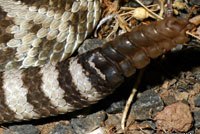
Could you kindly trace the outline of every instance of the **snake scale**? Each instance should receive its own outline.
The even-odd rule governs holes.
[[[33,66],[41,66],[49,62],[54,63],[64,60],[72,54],[82,42],[93,30],[97,23],[100,18],[101,12],[101,7],[100,9],[101,1],[99,0],[43,0],[39,1],[35,0],[6,0],[0,0],[0,28],[0,53],[1,51],[0,60],[0,70],[6,70],[14,68],[27,68]]]
[[[168,18],[162,21],[155,22],[147,26],[140,26],[134,29],[131,33],[126,33],[120,36],[113,41],[104,44],[104,46],[65,60],[68,57],[72,54],[79,45],[91,32],[98,22],[101,13],[100,0],[39,0],[41,1],[31,0],[28,1],[24,0],[0,0],[0,95],[0,123],[11,122],[25,120],[35,119],[62,114],[86,107],[97,102],[99,100],[112,93],[123,81],[125,77],[129,77],[135,73],[136,69],[140,69],[149,64],[151,58],[155,58],[171,48],[175,47],[177,43],[183,43],[189,40],[184,32],[192,29],[194,26],[185,19]]]

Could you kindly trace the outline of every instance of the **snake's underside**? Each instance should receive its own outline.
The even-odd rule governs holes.
[[[130,33],[126,33],[118,37],[113,41],[106,43],[103,47],[95,49],[77,56],[64,60],[68,56],[73,52],[78,45],[92,30],[96,24],[100,14],[100,8],[99,7],[100,1],[96,0],[83,0],[77,1],[65,0],[45,0],[34,3],[34,0],[26,1],[6,1],[0,0],[0,42],[1,46],[0,53],[0,60],[2,72],[0,72],[0,123],[17,121],[35,119],[62,114],[86,107],[98,101],[111,93],[123,82],[124,78],[135,74],[136,69],[141,69],[149,64],[151,58],[156,58],[165,52],[173,48],[178,44],[183,43],[189,40],[186,35],[186,30],[191,30],[193,26],[187,19],[167,18],[164,20],[155,22],[145,26],[142,25],[133,29]],[[60,61],[55,65],[50,63]],[[37,66],[44,65],[41,67]]]

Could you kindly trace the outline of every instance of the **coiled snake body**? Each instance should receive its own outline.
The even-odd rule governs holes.
[[[101,12],[100,8],[101,0],[43,0],[39,1],[33,0],[11,0],[3,1],[5,0],[0,0],[0,60],[0,70],[7,70],[13,68],[27,68],[33,66],[41,66],[49,62],[54,63],[62,61],[71,55],[88,35],[92,32],[93,29],[96,25],[100,17]]]
[[[167,50],[175,47],[177,43],[183,43],[188,41],[185,31],[190,29],[194,26],[185,19],[168,18],[164,20],[153,23],[147,26],[136,27],[132,32],[123,34],[113,41],[106,43],[102,48],[98,48],[88,52],[69,59],[65,60],[78,46],[91,31],[96,24],[100,15],[100,0],[83,0],[77,1],[67,0],[45,0],[38,2],[32,0],[28,1],[16,1],[12,0],[6,1],[0,0],[0,43],[1,47],[0,51],[0,61],[2,72],[0,72],[0,123],[17,121],[35,119],[70,112],[87,106],[96,102],[114,91],[123,81],[124,77],[128,77],[134,74],[136,70],[144,67],[150,62],[150,58],[156,58]],[[151,35],[147,34],[152,31]]]

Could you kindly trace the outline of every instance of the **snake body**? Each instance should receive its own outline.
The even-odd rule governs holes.
[[[47,0],[34,3],[34,0],[30,0],[30,3],[25,1],[4,1],[0,0],[1,13],[0,18],[0,36],[1,50],[0,61],[4,71],[0,72],[0,123],[10,122],[35,119],[62,114],[86,107],[97,102],[101,99],[110,94],[123,82],[124,78],[133,75],[137,69],[143,68],[149,64],[151,58],[155,58],[162,54],[166,51],[176,46],[177,43],[183,43],[189,40],[184,32],[194,27],[185,19],[168,18],[162,21],[155,22],[147,26],[136,27],[132,32],[123,34],[113,41],[106,43],[103,47],[95,49],[77,56],[64,60],[68,51],[70,55],[77,46],[76,42],[80,42],[84,39],[78,40],[81,34],[77,28],[83,26],[88,30],[82,31],[85,37],[89,34],[92,29],[90,24],[94,27],[98,19],[93,20],[89,23],[90,19],[84,20],[85,24],[80,22],[81,12],[73,8],[76,4],[81,5],[88,5],[82,9],[89,8],[89,4],[95,5],[101,1],[90,0],[70,1],[58,0],[59,1]],[[51,7],[41,8],[47,3],[53,7],[55,5],[65,9],[61,14],[51,13]],[[63,12],[67,12],[73,16],[78,14],[79,21],[68,20]],[[51,30],[58,31],[66,36],[56,35],[53,40],[48,40]],[[63,19],[67,19],[66,24],[70,24],[67,31],[61,26]],[[56,62],[61,61],[56,64],[51,64],[55,54],[60,55],[59,58],[55,58]],[[51,23],[46,28],[43,24],[52,17]],[[36,14],[27,23],[27,14]],[[76,38],[71,45],[68,44],[71,36],[75,37],[76,34]],[[37,54],[32,53],[32,49],[38,48]],[[43,51],[50,52],[45,56],[41,56]],[[90,14],[89,9],[86,9],[87,16],[94,16]],[[30,52],[35,60],[27,60],[30,56]],[[91,10],[95,12],[100,11],[98,5],[98,8]],[[39,28],[35,30],[31,28],[35,26],[38,27],[39,24]],[[153,31],[152,35],[148,36],[149,31]],[[72,45],[74,48],[69,50],[67,48]],[[15,68],[7,70],[10,65]],[[59,4],[56,2],[63,2],[66,4]],[[68,7],[72,7],[70,11],[67,11]],[[39,43],[35,43],[35,40],[40,40]],[[58,49],[57,44],[62,44]],[[19,58],[18,54],[24,55]],[[20,14],[24,17],[19,18]],[[20,47],[25,47],[25,50]],[[15,6],[19,8],[14,9]],[[78,12],[73,13],[74,10]],[[22,34],[24,31],[26,34]]]
[[[33,0],[0,0],[0,67],[0,71],[8,70],[14,68],[24,68],[42,66],[48,63],[56,63],[64,60],[70,56],[78,47],[82,42],[93,30],[97,23],[100,18],[101,12],[100,3],[101,5],[101,0],[39,0],[41,1]]]

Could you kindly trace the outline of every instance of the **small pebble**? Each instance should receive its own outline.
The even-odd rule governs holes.
[[[101,130],[93,131],[97,129],[97,128],[101,128],[101,122],[105,120],[106,116],[105,112],[101,111],[87,116],[85,117],[78,117],[70,120],[70,124],[67,124],[61,123],[54,127],[54,129],[48,134],[90,134],[90,133],[92,134]]]
[[[200,94],[199,94],[197,95],[196,95],[194,99],[194,103],[196,107],[200,107]]]
[[[48,134],[77,134],[74,129],[73,129],[71,125],[67,125],[63,123],[62,123],[58,124],[58,125],[54,127],[53,131],[52,131]]]
[[[200,5],[200,0],[190,0],[189,3],[191,5]]]
[[[196,80],[196,82],[200,84],[200,66],[198,67],[196,67],[196,68],[192,70],[195,76]]]
[[[182,83],[177,85],[179,86],[177,87],[179,92],[185,92],[193,89],[193,85],[192,84],[184,83],[185,84]]]
[[[140,2],[147,6],[148,5],[152,4],[154,1],[155,0],[140,0]],[[133,7],[140,7],[140,6],[137,2],[133,1],[130,1],[128,4],[128,6]]]
[[[107,134],[107,130],[103,127],[99,127],[101,128],[98,128],[91,132],[87,133],[88,134]]]
[[[121,101],[114,102],[106,109],[106,113],[107,112],[111,114],[122,113],[123,112],[126,101],[124,100],[119,100]]]
[[[153,121],[149,120],[145,121],[143,121],[142,124],[144,124],[149,125],[152,129],[156,130],[156,125]]]
[[[80,47],[79,46],[78,53],[81,54],[91,50],[95,49],[95,48],[103,46],[104,42],[105,43],[107,42],[105,40],[95,39],[87,39],[87,41],[86,39]]]
[[[31,125],[13,125],[15,126],[10,126],[9,129],[5,130],[4,133],[5,134],[40,134],[40,132],[35,126]]]
[[[148,90],[144,92],[143,92],[141,96],[133,105],[131,109],[130,116],[134,116],[132,117],[137,120],[141,120],[152,119],[152,118],[155,114],[155,113],[160,111],[164,108],[164,104],[160,97],[153,91],[152,90]]]
[[[176,131],[177,132],[187,132],[192,127],[193,119],[189,106],[183,103],[179,102],[165,107],[163,111],[157,113],[156,117],[153,119],[156,120],[156,125],[158,130],[162,130],[170,132]]]
[[[196,128],[200,128],[200,111],[194,111],[193,115],[194,113],[194,125]]]
[[[170,90],[166,89],[162,91],[159,95],[162,99],[165,105],[170,105],[177,102],[176,98],[175,97],[174,92],[173,91],[175,90]]]
[[[105,112],[101,111],[96,113],[86,116],[88,117],[83,118],[79,118],[71,119],[71,125],[76,132],[78,134],[85,134],[91,132],[97,128],[101,127],[101,122],[105,120],[106,116]]]
[[[110,114],[109,116],[108,114],[108,119],[106,119],[105,124],[107,126],[113,126],[117,129],[121,129],[120,122],[121,124],[121,118],[119,117],[114,114]]]

